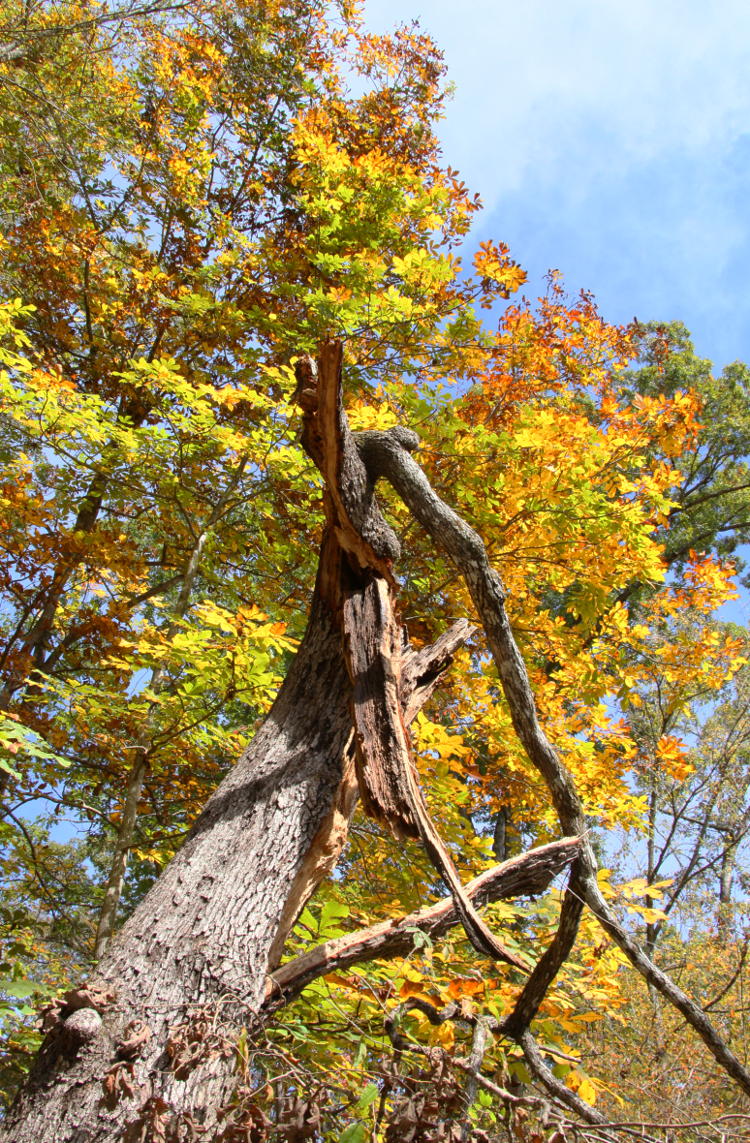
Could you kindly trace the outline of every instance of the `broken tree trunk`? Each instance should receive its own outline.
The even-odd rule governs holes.
[[[15,1143],[89,1143],[150,1137],[196,1123],[206,1128],[217,1122],[236,1085],[232,1039],[262,1008],[268,973],[277,966],[286,936],[304,903],[332,867],[342,847],[356,795],[356,769],[369,795],[373,756],[369,748],[358,656],[379,656],[380,644],[363,652],[359,632],[346,617],[372,588],[379,599],[381,584],[392,585],[391,563],[398,551],[397,539],[379,513],[366,472],[351,441],[344,454],[341,433],[333,441],[316,437],[321,425],[345,425],[338,386],[326,386],[324,418],[307,408],[305,443],[326,477],[326,525],[308,628],[288,675],[271,710],[243,757],[210,799],[181,850],[106,951],[92,980],[46,1012],[47,1037],[28,1081],[0,1130],[0,1138]],[[388,717],[402,735],[473,628],[462,620],[430,647],[416,652],[398,642],[378,663],[387,672],[397,662],[397,679],[383,677]],[[403,821],[414,811],[415,778],[409,775]],[[322,367],[340,369],[340,352],[330,346]],[[391,611],[383,629],[371,629],[377,641],[386,629],[393,645],[395,620]],[[313,395],[301,384],[302,407]],[[467,898],[461,915],[476,915]],[[419,833],[412,820],[405,832]]]
[[[402,630],[396,609],[391,561],[399,552],[398,540],[381,515],[374,497],[374,485],[349,427],[342,402],[342,348],[337,341],[322,346],[318,364],[306,357],[297,365],[298,387],[297,399],[305,411],[303,441],[326,480],[326,512],[328,523],[349,558],[342,561],[341,596],[335,607],[342,615],[343,650],[352,685],[352,712],[358,785],[366,812],[383,822],[397,837],[410,836],[420,838],[429,857],[450,890],[467,936],[479,953],[528,971],[526,963],[506,948],[488,929],[466,894],[450,854],[430,818],[418,784],[402,710]],[[408,429],[392,430],[405,448],[414,436]]]

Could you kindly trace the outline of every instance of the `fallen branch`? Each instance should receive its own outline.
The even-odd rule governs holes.
[[[406,955],[413,950],[415,934],[420,933],[432,941],[460,922],[454,899],[446,898],[435,904],[399,919],[379,923],[359,932],[330,940],[297,957],[278,968],[268,979],[264,1004],[266,1010],[281,1006],[299,994],[306,985],[316,978],[372,959]],[[581,839],[572,836],[528,851],[484,872],[465,886],[465,892],[475,906],[510,897],[537,895],[545,890],[556,875],[573,862],[580,851]]]
[[[579,882],[579,863],[576,861],[563,899],[557,931],[552,941],[541,957],[515,1002],[513,1010],[503,1023],[504,1034],[515,1039],[530,1026],[555,977],[569,957],[576,939],[583,907]]]
[[[628,1131],[639,1130],[643,1132],[647,1130],[656,1130],[673,1132],[683,1130],[688,1130],[703,1127],[719,1128],[732,1123],[745,1124],[750,1128],[750,1114],[736,1113],[729,1113],[710,1119],[693,1120],[682,1122],[675,1121],[653,1122],[644,1120],[622,1121],[609,1121],[599,1124],[600,1127],[619,1131]],[[742,1138],[746,1140],[747,1136],[743,1134]]]
[[[316,362],[305,355],[295,365],[297,384],[295,399],[303,410],[302,443],[325,479],[324,500],[328,534],[335,543],[334,561],[336,574],[328,577],[328,601],[341,631],[343,656],[351,682],[351,710],[354,733],[356,778],[362,805],[367,814],[384,824],[396,837],[419,837],[429,858],[451,892],[460,920],[472,945],[482,954],[529,972],[526,961],[509,950],[488,928],[467,897],[457,868],[427,810],[414,765],[408,731],[402,713],[403,632],[396,605],[392,564],[401,552],[398,538],[384,519],[374,496],[374,484],[358,451],[343,408],[341,342],[324,342]]]
[[[605,1116],[583,1100],[560,1080],[556,1078],[546,1065],[535,1041],[527,1029],[519,1038],[519,1042],[530,1070],[535,1078],[555,1100],[572,1110],[586,1123],[601,1126],[606,1122]]]

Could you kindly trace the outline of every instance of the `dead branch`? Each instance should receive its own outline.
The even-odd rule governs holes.
[[[351,711],[355,734],[357,783],[365,812],[387,825],[397,837],[419,836],[431,861],[449,887],[466,934],[479,953],[529,971],[525,961],[508,950],[489,930],[466,894],[454,862],[427,812],[411,755],[409,735],[402,715],[401,688],[403,634],[394,601],[395,589],[391,563],[401,552],[397,536],[383,518],[374,496],[374,485],[358,452],[342,404],[342,346],[336,341],[322,345],[317,362],[304,356],[296,364],[297,388],[295,399],[303,410],[302,444],[324,476],[327,535],[338,543],[338,577],[329,579],[327,599],[341,629],[344,658],[352,685]],[[406,445],[412,438],[406,429],[400,435]]]
[[[306,985],[318,977],[375,959],[406,955],[413,950],[417,933],[433,941],[460,922],[454,899],[448,898],[399,919],[382,922],[355,933],[327,941],[281,966],[268,978],[264,1008],[269,1011],[287,1003],[301,992]],[[518,896],[534,896],[544,891],[556,875],[573,862],[580,850],[580,838],[565,838],[521,854],[484,872],[465,886],[465,891],[475,905]]]
[[[498,573],[491,567],[485,546],[480,537],[435,493],[425,475],[411,455],[419,439],[412,433],[407,449],[404,444],[404,428],[355,434],[356,443],[373,483],[380,477],[385,477],[438,546],[451,559],[464,578],[483,625],[515,730],[530,760],[545,781],[564,833],[584,835],[586,817],[572,777],[539,724],[534,697],[523,660],[515,641],[505,608],[505,592]],[[746,1094],[750,1094],[750,1073],[732,1052],[700,1008],[657,967],[617,919],[602,895],[596,879],[597,861],[589,844],[584,838],[576,874],[582,897],[602,926],[645,979],[675,1007],[699,1035],[719,1064]]]
[[[546,1065],[535,1041],[527,1029],[519,1038],[519,1042],[530,1070],[539,1083],[545,1088],[554,1099],[575,1112],[587,1123],[602,1126],[606,1121],[605,1117],[583,1100],[560,1080],[556,1078]]]

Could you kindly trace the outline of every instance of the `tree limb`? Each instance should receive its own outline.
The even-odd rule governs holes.
[[[524,663],[514,639],[505,608],[505,592],[499,576],[491,566],[482,539],[435,493],[423,471],[410,454],[418,445],[417,434],[399,427],[384,432],[370,431],[356,434],[355,441],[373,482],[385,476],[441,550],[449,556],[463,576],[484,627],[516,732],[529,758],[546,783],[564,833],[584,835],[585,819],[582,804],[571,775],[539,725],[535,702]],[[740,1062],[697,1005],[655,965],[618,920],[601,894],[596,877],[597,863],[590,845],[584,838],[577,873],[581,894],[601,925],[643,977],[675,1007],[699,1035],[717,1061],[746,1094],[750,1094],[750,1073]]]
[[[604,1115],[583,1100],[560,1080],[556,1078],[546,1065],[537,1044],[527,1029],[520,1038],[519,1042],[530,1070],[539,1083],[559,1102],[576,1112],[584,1122],[594,1125],[604,1125],[607,1121]]]
[[[420,933],[433,941],[461,921],[453,899],[447,898],[427,908],[416,911],[398,920],[388,920],[346,936],[329,940],[281,966],[268,978],[264,1008],[273,1009],[292,1000],[314,979],[373,959],[407,955],[415,946],[415,934]],[[536,895],[544,891],[555,876],[574,861],[581,849],[580,838],[568,837],[528,851],[484,872],[464,886],[464,891],[476,906],[505,898]]]

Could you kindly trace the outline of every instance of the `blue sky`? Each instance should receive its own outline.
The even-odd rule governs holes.
[[[472,240],[493,237],[507,242],[530,276],[529,293],[539,292],[547,268],[561,269],[570,290],[590,289],[610,321],[681,319],[692,331],[697,351],[719,365],[738,359],[750,361],[750,6],[742,0],[570,0],[526,0],[512,4],[488,0],[366,0],[365,21],[376,32],[416,17],[443,50],[456,91],[441,130],[446,159],[486,203]]]

